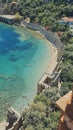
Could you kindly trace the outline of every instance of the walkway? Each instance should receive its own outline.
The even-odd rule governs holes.
[[[0,123],[0,130],[5,130],[6,123],[5,120],[1,122]]]

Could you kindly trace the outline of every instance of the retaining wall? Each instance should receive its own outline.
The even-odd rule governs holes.
[[[39,31],[43,34],[44,34],[45,37],[51,42],[58,48],[62,48],[63,46],[63,45],[59,38],[51,33],[50,31],[46,31],[45,29],[40,26],[36,24],[30,23],[26,23],[25,21],[21,22],[27,26],[25,27],[27,27],[31,29]]]

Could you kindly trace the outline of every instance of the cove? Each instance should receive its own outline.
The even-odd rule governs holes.
[[[21,112],[23,108],[27,106],[33,99],[37,92],[37,83],[42,75],[45,71],[48,66],[49,61],[50,63],[51,55],[51,51],[50,46],[47,40],[41,36],[37,35],[37,33],[33,33],[32,31],[27,29],[23,30],[22,28],[8,25],[1,23],[0,24],[0,120],[3,120],[6,114],[7,109],[11,106],[18,111]]]

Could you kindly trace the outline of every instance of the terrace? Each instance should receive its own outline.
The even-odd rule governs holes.
[[[14,22],[15,16],[13,15],[0,15],[0,22],[8,23],[9,24],[13,24]]]
[[[61,70],[57,71],[54,72],[54,73],[50,75],[51,74],[44,73],[40,80],[39,80],[38,84],[38,88],[37,92],[38,94],[44,90],[45,88],[49,88],[54,86],[58,86],[58,84],[60,80],[59,75],[60,77]]]
[[[6,120],[5,120],[1,122],[0,123],[0,130],[17,130],[21,127],[22,123],[22,116],[16,111],[12,108],[9,108],[6,116]]]

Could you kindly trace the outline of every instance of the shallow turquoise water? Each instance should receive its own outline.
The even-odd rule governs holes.
[[[51,56],[51,52],[50,47],[46,39],[45,39],[38,37],[37,36],[37,35],[32,33],[32,31],[28,30],[19,29],[18,27],[14,27],[0,23],[0,119],[3,119],[6,114],[6,110],[11,106],[13,107],[20,112],[22,111],[22,109],[30,103],[35,95],[37,91],[37,83],[42,75],[45,71],[48,66]]]

